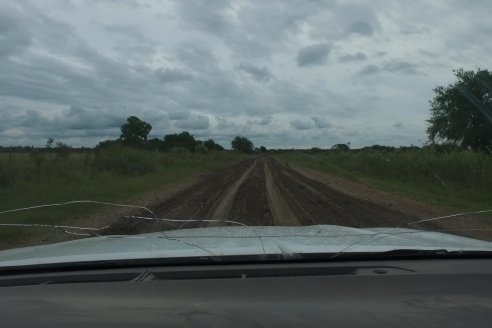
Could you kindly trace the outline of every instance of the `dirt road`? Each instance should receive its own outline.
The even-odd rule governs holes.
[[[366,201],[354,198],[340,192],[319,181],[311,179],[272,158],[262,156],[246,160],[208,175],[200,182],[156,206],[153,210],[158,217],[167,219],[230,220],[236,221],[249,225],[298,225],[331,224],[355,227],[400,226],[417,219],[394,210]],[[143,221],[128,219],[113,224],[106,233],[117,234],[131,234],[180,228],[222,224],[213,222],[183,223],[169,223],[160,221]]]

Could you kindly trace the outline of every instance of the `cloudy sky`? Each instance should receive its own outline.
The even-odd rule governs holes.
[[[119,128],[128,116],[135,115],[152,124],[152,138],[186,130],[200,138],[213,138],[227,147],[234,135],[248,136],[258,146],[277,147],[329,147],[336,143],[349,142],[356,147],[374,144],[399,145],[422,144],[426,139],[425,129],[433,87],[453,82],[453,69],[492,68],[492,0],[407,1],[381,0],[372,1],[262,0],[253,1],[195,0],[168,1],[132,0],[110,2],[91,0],[81,1],[1,0],[0,8],[0,145],[43,145],[49,137],[76,146],[93,146],[102,140],[120,137]]]

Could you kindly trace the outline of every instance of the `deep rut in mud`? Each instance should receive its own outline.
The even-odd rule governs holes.
[[[351,197],[333,189],[324,183],[310,179],[289,167],[280,163],[272,158],[262,156],[246,160],[209,174],[197,184],[179,193],[152,209],[158,218],[173,219],[220,220],[233,220],[248,225],[299,225],[330,224],[357,227],[373,227],[382,226],[386,227],[401,226],[416,219],[395,210]],[[105,233],[112,234],[133,234],[181,228],[221,225],[221,223],[208,222],[186,223],[180,222],[172,223],[160,221],[143,221],[132,219],[122,219],[110,227]]]

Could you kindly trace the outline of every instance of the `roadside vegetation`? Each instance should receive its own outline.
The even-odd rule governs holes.
[[[245,157],[240,151],[228,151],[211,139],[203,141],[197,140],[188,132],[166,135],[161,139],[146,139],[153,126],[132,115],[121,127],[122,134],[119,139],[100,142],[95,148],[73,148],[49,137],[44,148],[22,147],[0,147],[0,211],[32,206],[78,200],[94,200],[108,202],[131,203],[133,199],[152,192],[161,190],[170,184],[228,165]],[[0,223],[63,224],[100,210],[103,205],[85,204],[74,205],[5,214],[0,215]],[[0,231],[0,244],[13,244],[24,237],[26,229],[2,227]]]
[[[405,148],[399,149],[387,147],[385,151],[376,147],[369,147],[363,150],[337,151],[330,150],[322,151],[295,151],[278,153],[274,156],[281,161],[339,176],[428,203],[439,205],[455,210],[467,210],[488,209],[492,208],[492,157],[484,154],[461,150],[443,150],[442,147],[431,146],[422,148]]]
[[[210,171],[230,164],[241,159],[244,155],[229,151],[211,151],[204,153],[192,153],[182,149],[164,153],[121,146],[115,146],[108,149],[71,153],[62,156],[60,153],[44,151],[43,152],[0,154],[0,211],[24,207],[77,200],[95,200],[109,202],[129,203],[136,197],[154,191],[162,190],[172,183]],[[0,223],[27,223],[60,224],[102,210],[102,205],[81,204],[0,215]],[[27,229],[19,228],[1,228],[0,233],[1,244],[8,243],[15,244],[15,240],[20,240]]]

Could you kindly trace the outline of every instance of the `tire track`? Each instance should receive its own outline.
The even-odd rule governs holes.
[[[270,209],[268,200],[267,191],[265,187],[265,177],[263,165],[264,161],[260,156],[257,160],[256,165],[246,180],[241,186],[236,194],[232,208],[230,213],[230,217],[235,220],[247,223],[249,225],[274,225],[271,209]]]
[[[382,206],[348,196],[336,190],[321,182],[310,179],[290,168],[272,159],[272,164],[275,168],[284,189],[284,193],[288,195],[289,201],[294,203],[297,208],[304,213],[303,218],[312,220],[316,224],[330,224],[357,227],[402,226],[416,218],[404,214],[395,210],[386,208]]]
[[[272,175],[271,171],[266,161],[264,164],[264,169],[267,193],[269,206],[272,214],[274,225],[280,225],[295,226],[300,225],[299,220],[296,216],[293,211],[285,200],[280,193]]]
[[[238,191],[241,186],[250,175],[254,168],[256,167],[257,163],[256,158],[254,162],[246,171],[242,176],[227,189],[217,201],[207,214],[206,217],[215,219],[222,220],[230,218],[229,214],[234,203],[235,198]]]
[[[288,226],[322,224],[329,224],[356,227],[401,226],[415,219],[398,211],[352,197],[342,193],[319,181],[311,179],[269,157],[261,156],[245,160],[207,175],[200,182],[152,208],[158,217],[170,219],[221,220],[234,220],[251,226],[282,225]],[[221,225],[219,223],[177,223],[171,224],[160,221],[141,221],[129,219],[121,219],[110,227],[106,233],[119,234],[134,234],[175,229]]]
[[[167,219],[192,219],[196,220],[215,219],[209,216],[212,208],[219,202],[226,190],[237,181],[238,172],[243,172],[251,166],[252,160],[244,160],[236,164],[212,172],[203,177],[198,183],[178,193],[172,197],[156,206],[151,208],[157,217]],[[105,234],[135,234],[176,229],[208,226],[206,223],[171,223],[160,221],[145,221],[121,218],[105,231]],[[134,213],[134,215],[146,215],[146,213]]]

